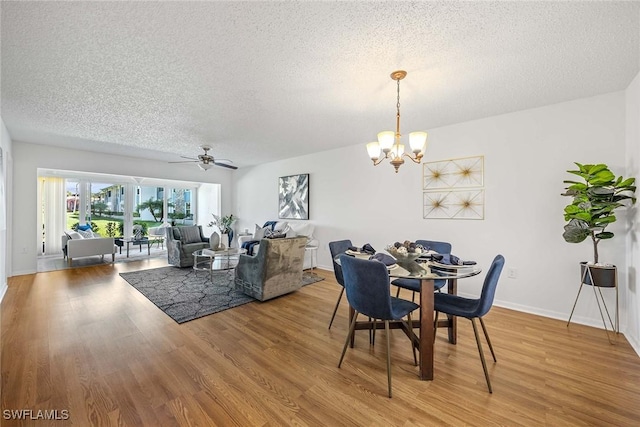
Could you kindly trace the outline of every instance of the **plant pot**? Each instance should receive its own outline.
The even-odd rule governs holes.
[[[586,285],[593,285],[599,287],[616,287],[616,279],[617,273],[616,266],[612,265],[611,266],[597,265],[587,265],[587,262],[580,262],[581,272],[581,281]]]

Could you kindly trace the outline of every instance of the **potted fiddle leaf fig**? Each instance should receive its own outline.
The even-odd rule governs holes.
[[[616,221],[615,210],[636,203],[635,190],[635,178],[616,177],[606,164],[585,164],[575,163],[579,169],[566,172],[581,177],[581,181],[567,180],[563,182],[568,185],[562,195],[572,197],[572,202],[564,208],[564,219],[569,222],[564,226],[563,238],[570,243],[580,243],[590,238],[593,246],[593,263],[582,263],[582,279],[584,284],[591,284],[590,278],[593,277],[593,284],[597,286],[615,286],[615,267],[599,263],[598,245],[601,241],[614,238],[614,233],[606,230],[608,226]],[[589,275],[585,274],[585,265],[589,266]],[[597,276],[602,276],[602,282],[598,283]]]

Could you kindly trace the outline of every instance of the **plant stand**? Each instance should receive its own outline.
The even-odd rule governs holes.
[[[602,309],[603,306],[612,331],[615,335],[619,334],[619,298],[617,272],[616,266],[603,266],[589,265],[585,263],[581,263],[581,283],[569,318],[567,324],[567,328],[569,325],[582,289],[584,285],[592,286],[597,305],[601,316],[606,334],[610,343],[613,344],[609,334],[609,330]],[[615,288],[615,294],[616,298],[615,305],[615,326],[604,299],[601,289],[602,287],[611,288]]]

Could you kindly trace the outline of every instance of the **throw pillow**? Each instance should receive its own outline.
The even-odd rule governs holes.
[[[89,224],[85,224],[83,225],[79,225],[77,226],[77,230],[84,231],[91,230],[91,225]]]
[[[273,228],[274,231],[284,231],[286,230],[288,226],[288,222],[286,221],[278,221]]]
[[[73,231],[71,231],[66,234],[68,235],[70,239],[83,239],[83,237],[79,232]]]
[[[260,227],[260,226],[256,224],[254,233],[253,238],[255,240],[260,240],[265,237],[265,234],[267,230],[271,231],[269,227]]]
[[[90,230],[81,230],[80,227],[77,231],[77,233],[81,235],[83,239],[84,238],[87,239],[92,238],[94,237],[93,232]]]
[[[288,238],[297,237],[297,233],[292,228],[288,228],[288,230],[286,232],[286,237]]]

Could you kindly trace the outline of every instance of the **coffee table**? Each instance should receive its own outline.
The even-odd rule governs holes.
[[[211,266],[212,270],[229,270],[235,268],[235,265],[231,265],[231,260],[237,260],[240,254],[245,254],[248,250],[241,248],[228,248],[221,250],[211,250],[215,255],[215,259]]]
[[[118,237],[114,238],[114,242],[119,248],[119,253],[122,254],[122,248],[126,242],[126,253],[127,259],[129,256],[129,250],[131,244],[139,246],[141,253],[142,251],[142,246],[146,244],[148,251],[148,255],[150,255],[150,251],[151,243],[155,243],[155,241],[151,240],[147,237],[142,237],[141,239]]]
[[[213,250],[207,249],[201,249],[192,253],[194,259],[193,270],[197,272],[198,271],[209,271],[210,280],[212,280],[213,266],[215,258],[215,254]]]

